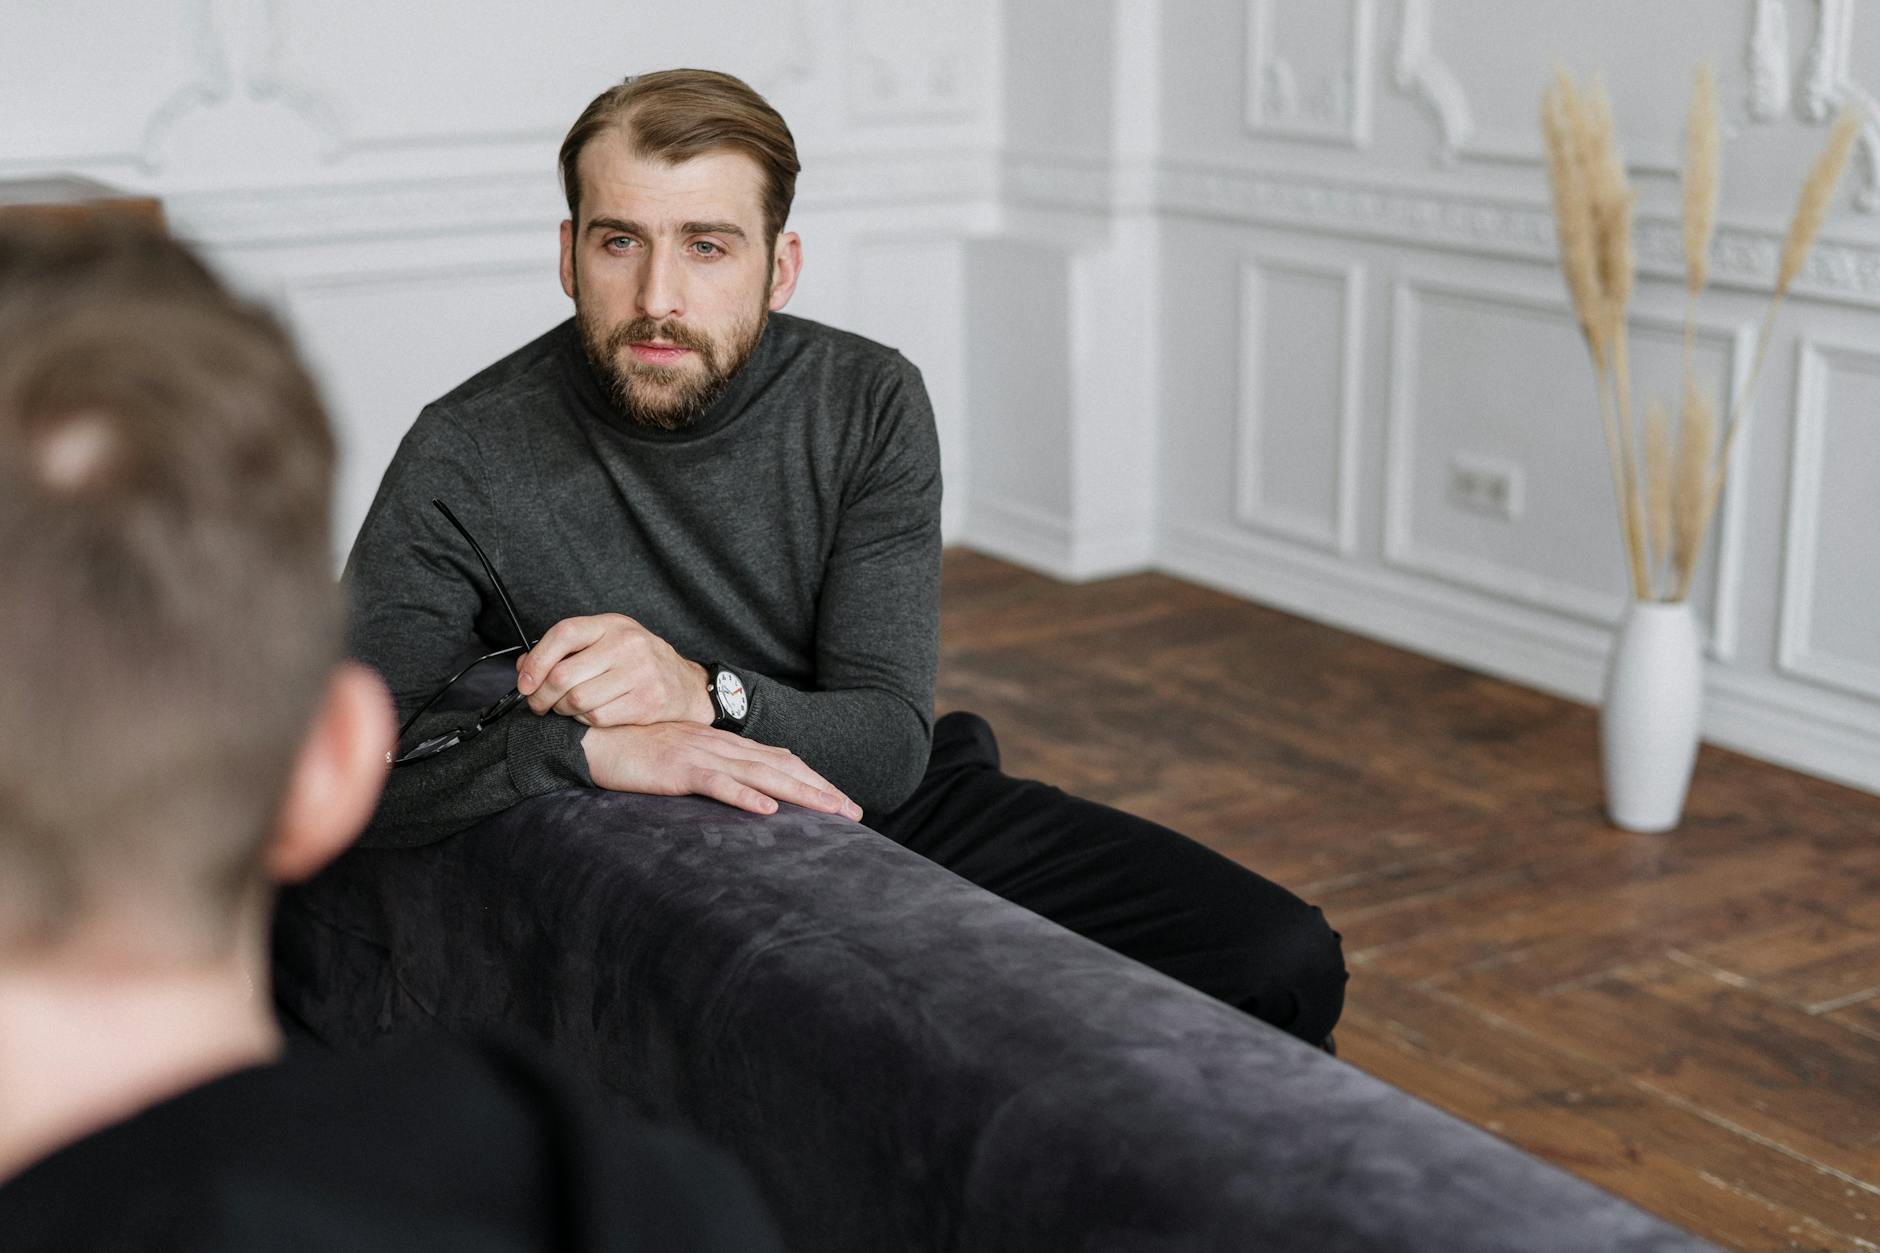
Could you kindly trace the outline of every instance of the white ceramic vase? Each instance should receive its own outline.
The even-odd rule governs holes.
[[[1700,639],[1689,603],[1633,602],[1619,626],[1607,674],[1600,723],[1601,755],[1607,810],[1614,825],[1634,832],[1663,832],[1676,827],[1681,817],[1698,747],[1703,691],[1703,669]]]

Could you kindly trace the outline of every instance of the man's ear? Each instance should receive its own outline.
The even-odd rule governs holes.
[[[773,252],[773,268],[771,292],[767,307],[772,313],[783,309],[793,294],[801,272],[802,256],[800,236],[794,232],[784,232],[779,236]]]
[[[559,238],[560,242],[560,257],[559,266],[561,282],[565,294],[572,300],[575,295],[575,282],[573,248],[573,220],[564,220],[560,226]]]
[[[374,671],[349,660],[335,669],[293,768],[266,857],[267,874],[274,882],[293,883],[309,878],[350,845],[369,820],[375,808],[388,771],[387,754],[394,748],[395,728],[393,706],[385,686]]]

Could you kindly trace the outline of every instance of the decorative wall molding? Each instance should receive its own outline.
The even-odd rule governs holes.
[[[1275,0],[1245,0],[1245,20],[1247,29],[1243,118],[1248,129],[1255,134],[1356,148],[1369,146],[1372,121],[1372,69],[1376,0],[1346,0],[1351,35],[1347,61],[1311,76],[1278,48],[1273,28]],[[1315,16],[1323,4],[1314,4]]]
[[[1079,158],[1056,154],[1006,153],[1000,164],[1000,194],[1004,200],[1027,207],[1064,209],[1084,213],[1105,213],[1119,207],[1119,177],[1124,170],[1105,157],[1095,156]],[[1148,201],[1154,202],[1153,185],[1148,190]]]
[[[213,107],[229,96],[232,79],[229,59],[212,0],[198,0],[192,7],[190,19],[190,41],[194,49],[197,69],[195,73],[154,109],[145,121],[135,157],[136,164],[146,172],[154,172],[160,167],[164,142],[170,132],[181,118],[196,110]]]
[[[362,154],[498,146],[537,146],[559,143],[566,124],[486,128],[404,134],[364,135],[337,92],[294,69],[291,54],[291,0],[262,0],[251,68],[244,80],[247,92],[254,100],[279,103],[302,118],[317,138],[322,161],[335,164]],[[781,36],[765,41],[765,55],[739,68],[742,75],[769,93],[786,83],[807,79],[813,73],[814,59],[808,0],[778,0],[765,9],[781,27]]]
[[[1395,80],[1398,87],[1423,102],[1437,117],[1441,133],[1437,159],[1442,165],[1464,160],[1543,166],[1544,162],[1537,126],[1530,124],[1514,130],[1478,124],[1461,78],[1442,60],[1435,47],[1433,32],[1434,0],[1406,0],[1399,35]],[[1650,151],[1641,157],[1635,153],[1628,162],[1629,169],[1655,174],[1676,174],[1679,165],[1675,151]]]
[[[1393,80],[1398,89],[1415,97],[1434,115],[1439,127],[1439,160],[1452,164],[1474,136],[1474,120],[1465,91],[1453,71],[1438,58],[1431,44],[1430,9],[1433,0],[1404,0]]]
[[[1470,193],[1229,166],[1165,163],[1157,170],[1157,206],[1177,215],[1229,220],[1552,263],[1557,253],[1551,209],[1539,201],[1519,201]],[[1799,294],[1867,307],[1880,307],[1880,243],[1853,243],[1819,239],[1795,287]],[[1719,227],[1712,257],[1712,284],[1767,293],[1774,285],[1784,232],[1727,224]],[[1642,214],[1637,223],[1636,242],[1641,275],[1681,282],[1683,273],[1682,230],[1675,217]]]
[[[209,189],[165,195],[166,210],[180,236],[218,248],[325,241],[431,237],[443,234],[523,228],[551,228],[566,212],[550,172],[521,174],[419,179],[393,183],[343,184],[243,189]]]
[[[218,247],[276,245],[302,242],[433,237],[454,232],[552,228],[566,213],[552,170],[370,182],[181,191],[165,194],[165,205],[181,236]],[[997,193],[997,172],[993,160],[982,153],[950,151],[923,153],[902,151],[809,155],[794,211],[835,210],[884,204],[960,204],[987,201]]]
[[[1000,196],[1016,206],[1102,212],[1144,208],[1179,216],[1215,219],[1552,263],[1558,251],[1551,208],[1545,203],[1414,183],[1360,181],[1335,176],[1215,163],[1167,161],[1144,167],[1102,159],[1007,153],[999,164]],[[1794,288],[1797,295],[1880,309],[1880,241],[1856,242],[1819,238]],[[1772,290],[1786,231],[1724,222],[1713,243],[1711,284],[1766,294]],[[1635,243],[1641,276],[1683,282],[1684,260],[1681,223],[1673,216],[1641,213],[1636,223]]]
[[[1291,254],[1263,250],[1241,261],[1238,449],[1236,459],[1236,518],[1242,524],[1342,555],[1352,555],[1357,545],[1358,472],[1357,463],[1362,404],[1362,386],[1365,267],[1360,263],[1338,264]],[[1270,272],[1331,282],[1340,292],[1339,367],[1334,383],[1338,421],[1334,436],[1335,472],[1329,522],[1273,505],[1263,497],[1263,434],[1268,414],[1262,395],[1266,379],[1263,364],[1269,309],[1266,292]]]
[[[1859,109],[1863,119],[1858,145],[1862,178],[1856,193],[1856,204],[1865,212],[1880,212],[1880,100],[1854,80],[1850,70],[1855,14],[1853,0],[1817,0],[1819,16],[1816,36],[1809,53],[1800,111],[1807,120],[1820,123],[1828,121],[1840,107]]]
[[[267,0],[262,11],[262,28],[256,62],[246,79],[248,92],[257,100],[277,101],[302,118],[318,137],[322,159],[329,162],[338,159],[349,145],[347,129],[342,120],[339,106],[333,98],[312,84],[295,77],[289,64],[286,0]]]
[[[1421,357],[1419,322],[1422,298],[1431,294],[1556,317],[1564,333],[1571,334],[1575,318],[1566,298],[1538,297],[1526,291],[1462,283],[1413,272],[1398,280],[1393,297],[1390,386],[1387,408],[1383,557],[1387,564],[1408,573],[1443,579],[1485,595],[1605,628],[1619,619],[1627,602],[1623,592],[1606,593],[1471,554],[1430,548],[1417,538],[1413,513],[1418,398],[1412,371]],[[1742,496],[1748,473],[1742,449],[1722,498],[1710,572],[1712,624],[1706,650],[1716,661],[1733,658],[1739,631],[1737,596],[1742,558]],[[1753,326],[1698,322],[1697,338],[1725,343],[1732,391],[1743,385],[1753,344]],[[1657,330],[1674,339],[1682,335],[1683,323],[1677,318],[1636,311],[1628,316],[1629,325]]]
[[[972,25],[967,21],[965,0],[931,0],[904,13],[895,13],[896,22],[873,21],[883,7],[867,0],[850,0],[846,25],[856,41],[850,61],[848,92],[850,118],[860,123],[911,123],[956,121],[973,118],[977,113],[972,66],[977,54],[970,40]],[[927,37],[911,47],[903,26],[915,19],[925,24]]]
[[[1750,118],[1763,124],[1777,121],[1788,113],[1792,94],[1787,0],[1755,0],[1749,43],[1744,54],[1748,78],[1746,108]]]
[[[1813,616],[1819,552],[1820,486],[1827,450],[1826,433],[1829,375],[1837,369],[1851,369],[1880,377],[1880,353],[1871,348],[1804,338],[1799,342],[1788,503],[1785,526],[1783,590],[1778,636],[1778,670],[1868,700],[1880,701],[1880,664],[1825,653],[1813,640]]]

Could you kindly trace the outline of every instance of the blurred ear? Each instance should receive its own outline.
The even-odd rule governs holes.
[[[784,232],[778,237],[773,254],[772,288],[767,307],[772,313],[783,309],[793,294],[798,282],[803,264],[800,237],[796,232]]]
[[[387,754],[394,748],[395,718],[389,693],[375,672],[350,660],[336,667],[292,771],[265,862],[270,879],[287,884],[309,878],[351,844],[373,814],[388,771]]]
[[[559,271],[561,284],[565,294],[572,300],[575,295],[575,266],[573,252],[573,220],[565,220],[560,224],[559,239]]]

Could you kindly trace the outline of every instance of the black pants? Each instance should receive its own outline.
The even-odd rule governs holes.
[[[1347,975],[1338,938],[1317,908],[1227,858],[1169,829],[1040,783],[1010,777],[999,771],[999,752],[990,726],[978,715],[955,711],[937,721],[929,769],[911,799],[873,826],[892,839],[1004,898],[1316,1045],[1326,1041],[1341,1012]]]

